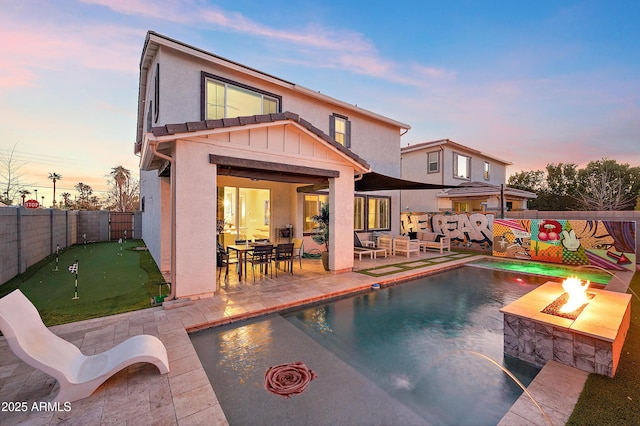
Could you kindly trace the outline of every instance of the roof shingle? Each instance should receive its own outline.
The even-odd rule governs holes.
[[[230,118],[171,124],[151,128],[152,134],[156,137],[207,130],[223,128],[232,128],[252,124],[257,124],[275,122],[288,120],[296,122],[311,133],[330,144],[344,154],[348,156],[367,168],[371,166],[359,156],[335,141],[334,139],[308,121],[303,119],[298,114],[287,111],[282,113],[264,114],[259,115]]]

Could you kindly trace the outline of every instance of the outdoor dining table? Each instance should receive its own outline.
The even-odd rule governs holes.
[[[228,250],[233,250],[237,252],[238,258],[238,279],[241,281],[243,274],[246,274],[246,268],[247,254],[253,251],[254,247],[258,245],[271,245],[275,248],[278,244],[266,243],[251,243],[247,244],[229,244],[227,247]]]

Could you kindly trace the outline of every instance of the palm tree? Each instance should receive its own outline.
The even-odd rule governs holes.
[[[130,171],[119,164],[118,166],[113,168],[110,174],[114,180],[116,184],[118,198],[116,210],[120,211],[124,211],[125,209],[123,199],[123,188],[129,180],[131,175]]]
[[[63,198],[65,207],[67,207],[67,209],[70,205],[70,200],[71,194],[67,192],[65,192],[61,194],[62,198]]]
[[[31,192],[27,190],[20,190],[19,192],[21,196],[22,200],[22,203],[23,207],[25,203],[25,199],[27,195],[31,194]]]
[[[52,173],[49,173],[48,179],[52,179],[53,183],[53,206],[55,209],[56,199],[56,181],[62,179],[62,176],[55,172]]]

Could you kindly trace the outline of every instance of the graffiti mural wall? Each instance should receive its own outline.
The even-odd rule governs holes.
[[[635,221],[572,220],[526,219],[520,220],[497,219],[493,221],[493,256],[575,265],[594,265],[612,270],[635,270],[636,254],[636,236]]]
[[[415,214],[403,213],[401,219],[403,234],[418,231],[428,231],[442,234],[451,238],[452,246],[464,247],[478,250],[490,252],[491,248],[493,235],[492,230],[492,223],[494,216],[491,214],[473,213],[467,214],[445,214],[437,213],[433,214],[421,213]]]
[[[492,214],[474,213],[452,214],[430,213],[403,213],[401,217],[402,234],[425,230],[449,236],[454,247],[467,248],[490,253],[500,257],[576,265],[594,265],[612,270],[635,270],[636,258],[636,221],[580,220],[522,219],[517,220],[495,219]]]

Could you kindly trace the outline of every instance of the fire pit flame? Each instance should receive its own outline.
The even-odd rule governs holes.
[[[587,280],[585,284],[577,277],[573,276],[564,280],[562,286],[569,297],[567,302],[559,309],[560,312],[567,313],[572,312],[588,302],[588,298],[586,292],[591,282]]]

